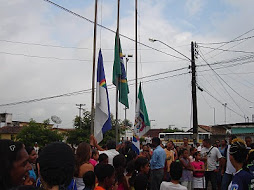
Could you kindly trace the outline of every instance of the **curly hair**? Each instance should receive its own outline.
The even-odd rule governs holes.
[[[0,169],[0,189],[3,190],[8,189],[14,186],[12,183],[12,179],[11,178],[10,173],[13,167],[14,162],[19,160],[20,159],[20,155],[19,153],[24,147],[24,145],[20,142],[15,142],[11,140],[0,140]]]
[[[90,155],[91,149],[90,145],[84,142],[83,142],[79,144],[76,152],[76,156],[75,169],[74,176],[76,177],[80,176],[79,175],[80,166],[85,163],[88,163],[90,159]]]
[[[55,142],[50,144],[44,148],[40,154],[38,161],[40,168],[40,175],[42,179],[42,181],[46,183],[49,187],[52,187],[57,185],[63,189],[67,187],[70,183],[73,177],[74,169],[74,155],[72,150],[67,144],[59,142]]]

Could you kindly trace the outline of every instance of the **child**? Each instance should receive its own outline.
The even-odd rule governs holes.
[[[98,186],[93,190],[105,190],[112,189],[113,186],[115,182],[115,174],[114,167],[112,165],[108,164],[98,164],[95,168],[95,174],[98,180]]]
[[[83,181],[85,185],[85,186],[84,190],[93,190],[95,186],[95,173],[93,171],[89,171],[85,173],[83,177]]]
[[[100,165],[101,164],[108,164],[108,157],[105,153],[101,153],[103,154],[100,154],[98,160]]]
[[[186,187],[179,184],[180,179],[182,175],[183,170],[182,166],[179,161],[174,161],[176,162],[172,162],[170,166],[170,170],[171,182],[162,182],[160,188],[160,190],[187,190],[187,188]]]
[[[193,186],[194,190],[201,190],[205,189],[205,179],[204,175],[205,169],[204,162],[200,161],[201,157],[201,154],[198,152],[197,152],[193,155],[195,159],[195,161],[193,162],[191,162],[191,164],[193,172]]]
[[[99,153],[96,149],[92,149],[92,155],[90,160],[88,161],[95,167],[97,165],[99,156]]]
[[[190,150],[190,157],[189,155],[190,162],[196,161],[194,159],[194,157],[195,152],[197,152],[197,151],[195,147],[191,147]]]
[[[147,175],[148,175],[150,169],[149,165],[149,161],[145,158],[143,157],[138,158],[135,162],[135,170],[132,175],[133,176],[129,179],[129,183],[131,187],[135,187],[135,182],[136,183],[138,183],[139,178],[140,178],[140,179],[143,183],[147,183],[147,184],[142,184],[142,185],[140,184],[143,187],[147,187],[148,184],[148,179]],[[141,177],[137,177],[140,175],[144,175]],[[146,181],[144,178],[145,176],[147,179]],[[139,184],[136,184],[137,185]]]
[[[180,160],[180,161],[183,167],[183,172],[181,180],[183,186],[187,187],[188,190],[191,190],[191,185],[192,179],[191,168],[189,156],[188,151],[187,149],[183,149],[182,159],[181,157]]]

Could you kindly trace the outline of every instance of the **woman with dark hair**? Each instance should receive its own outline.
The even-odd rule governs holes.
[[[84,142],[79,144],[76,152],[76,156],[75,169],[74,176],[76,180],[77,185],[77,189],[79,190],[83,190],[85,187],[85,185],[83,181],[83,176],[86,172],[90,171],[94,171],[94,167],[93,166],[89,161],[91,157],[92,152],[91,149],[90,145]]]
[[[31,166],[28,161],[29,157],[26,150],[25,151],[24,145],[20,142],[14,142],[10,140],[0,140],[0,189],[2,190],[6,190],[16,186],[23,185],[26,174],[30,169],[31,171]]]
[[[35,166],[37,158],[38,157],[36,152],[33,147],[29,146],[31,147],[26,147],[26,150],[29,156],[29,163],[31,164],[32,168],[33,169],[29,170],[29,178],[31,182],[29,185],[35,184],[35,183],[37,179],[36,173],[35,170],[36,167]]]
[[[118,183],[118,187],[117,190],[127,190],[129,189],[128,186],[126,179],[124,175],[125,170],[126,162],[125,156],[121,154],[117,155],[113,158],[113,165],[115,169],[115,176]]]
[[[238,190],[242,190],[253,189],[250,187],[253,187],[254,185],[252,181],[253,181],[254,177],[249,171],[246,166],[246,161],[248,153],[248,151],[245,142],[242,140],[237,138],[233,140],[231,146],[229,150],[230,158],[230,160],[232,164],[236,170],[236,172],[233,177],[232,181],[229,186],[228,189],[231,190],[237,189]]]

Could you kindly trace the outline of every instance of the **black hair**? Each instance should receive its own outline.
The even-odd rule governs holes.
[[[182,166],[179,161],[174,161],[176,162],[172,162],[170,166],[170,175],[173,180],[180,180],[180,179],[182,176],[183,169]]]
[[[128,173],[133,173],[135,170],[135,161],[133,160],[129,162],[128,163],[126,167],[127,174]]]
[[[98,150],[94,149],[92,149],[92,153],[91,157],[92,159],[94,155],[98,154]]]
[[[108,176],[109,179],[112,175],[113,177],[114,171],[114,167],[112,165],[108,164],[99,164],[95,166],[95,174],[99,182],[103,183],[104,181]]]
[[[249,136],[247,136],[246,135],[245,140],[250,139],[252,140],[253,139]]]
[[[57,185],[63,188],[67,187],[70,183],[73,177],[74,171],[75,162],[74,155],[72,150],[67,144],[60,142],[56,142],[48,145],[44,148],[40,154],[38,161],[40,168],[40,175],[44,182],[50,187],[56,186]]]
[[[23,186],[14,187],[16,188],[12,188],[9,190],[41,190],[41,188],[32,186],[30,185],[21,185]]]
[[[106,146],[108,150],[112,149],[116,149],[116,145],[115,141],[111,140],[108,141]]]
[[[108,158],[107,154],[103,153],[101,154],[100,154],[98,159],[99,163],[101,163],[105,161],[107,158],[108,160]]]
[[[203,141],[209,144],[211,144],[211,140],[207,138],[206,137]]]
[[[11,171],[13,167],[14,162],[19,160],[20,158],[20,157],[19,153],[24,146],[21,142],[15,142],[11,140],[2,139],[4,140],[0,140],[0,183],[0,189],[2,190],[9,189],[14,186],[15,186],[12,182],[12,180],[10,174]]]
[[[222,139],[221,141],[225,141],[226,145],[227,144],[227,140],[226,139]]]
[[[191,152],[195,150],[195,147],[191,147],[190,149],[190,153]]]
[[[125,170],[126,162],[125,156],[121,154],[116,155],[113,159],[113,165],[115,169],[116,177],[116,178],[118,182],[118,183],[122,183],[125,177],[124,174]]]
[[[153,137],[152,142],[154,142],[157,146],[160,145],[160,139],[157,137]]]
[[[138,174],[141,170],[141,168],[146,166],[149,162],[146,158],[142,157],[140,157],[136,159],[135,164],[135,170],[134,170],[132,175],[130,179],[129,178],[129,182],[130,186],[134,186],[134,184],[136,180],[136,178]]]
[[[233,134],[232,134],[229,136],[231,139],[232,140],[237,138],[237,136]]]
[[[90,171],[86,172],[83,176],[83,181],[85,185],[85,187],[91,188],[92,189],[95,185],[95,173],[93,171]]]
[[[200,152],[196,152],[193,154],[193,158],[196,158],[199,153],[200,155]]]
[[[135,178],[134,185],[134,189],[137,190],[146,190],[148,185],[148,179],[146,175],[145,174],[141,174],[139,175]]]
[[[254,150],[250,150],[252,151],[249,151],[248,157],[247,164],[254,164]]]
[[[25,148],[29,156],[34,149],[33,147],[29,146],[28,147],[26,146]]]
[[[237,163],[245,163],[247,158],[248,152],[248,151],[245,144],[242,142],[237,141],[233,143],[232,144],[230,148],[229,153],[229,154],[233,156],[233,157]]]

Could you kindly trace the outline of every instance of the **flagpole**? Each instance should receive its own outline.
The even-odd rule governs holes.
[[[138,60],[137,51],[137,0],[135,0],[135,103],[137,103],[138,89],[138,69],[137,58]]]
[[[94,27],[94,34],[93,51],[93,64],[92,81],[92,95],[91,112],[91,134],[95,133],[94,132],[94,116],[95,112],[94,103],[94,98],[95,82],[95,65],[96,49],[96,38],[97,22],[97,0],[95,0],[95,10]]]
[[[118,134],[119,127],[118,124],[118,92],[119,78],[117,78],[116,87],[116,125],[115,129],[116,141],[116,146],[118,143],[118,137],[119,139]],[[119,51],[118,54],[120,53],[119,42],[119,26],[120,10],[120,0],[118,0],[118,5],[117,20],[117,46]]]

